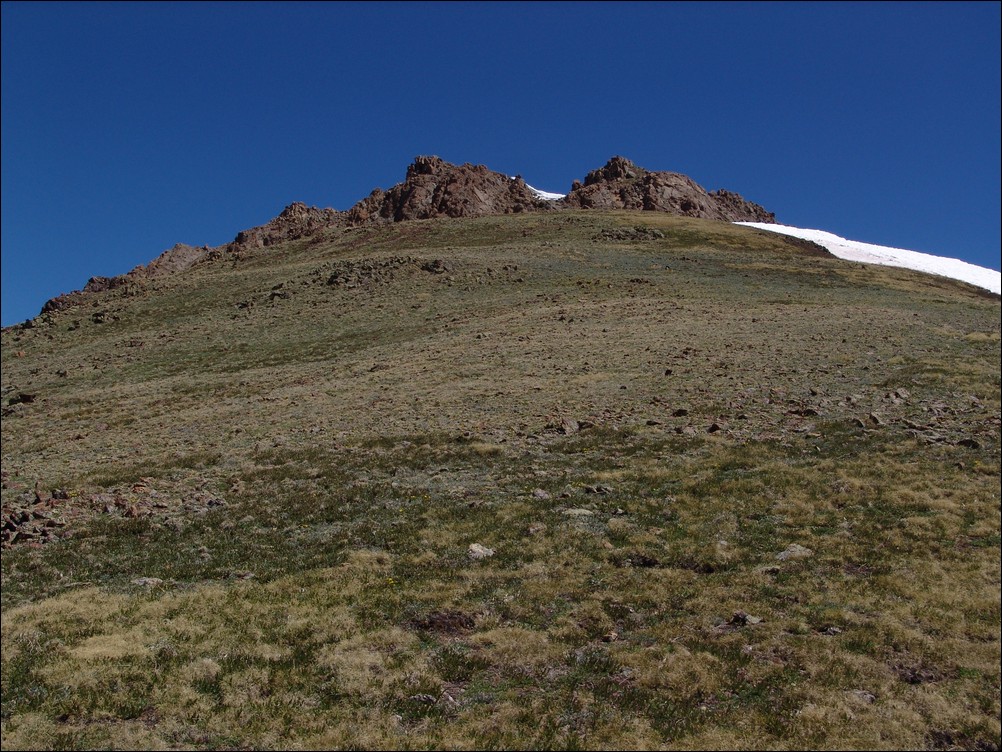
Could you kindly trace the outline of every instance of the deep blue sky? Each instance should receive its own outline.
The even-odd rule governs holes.
[[[852,239],[961,258],[1000,269],[1000,3],[926,3],[553,3],[284,3],[70,4],[5,2],[2,7],[2,324],[36,316],[46,298],[83,286],[90,276],[124,273],[176,243],[222,245],[240,230],[266,222],[294,200],[345,210],[372,190],[400,182],[412,157],[426,153],[520,175],[537,188],[560,192],[617,153],[649,169],[684,172],[708,189],[731,189],[775,212],[780,223],[830,231]]]

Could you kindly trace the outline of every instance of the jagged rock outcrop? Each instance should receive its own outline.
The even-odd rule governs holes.
[[[160,255],[144,267],[142,266],[137,267],[129,273],[135,277],[144,277],[148,278],[168,274],[178,273],[186,270],[197,263],[206,259],[213,255],[211,249],[205,245],[199,247],[178,243]]]
[[[583,184],[576,181],[565,198],[557,202],[557,207],[637,210],[666,212],[671,214],[732,222],[739,221],[776,222],[774,214],[730,191],[721,190],[710,193],[685,175],[669,172],[650,172],[617,155],[601,168],[588,173]]]
[[[300,202],[289,205],[275,218],[266,224],[240,232],[226,250],[233,251],[260,248],[307,237],[327,228],[445,217],[473,217],[574,208],[623,209],[668,212],[672,214],[728,221],[775,222],[775,215],[732,192],[722,190],[710,193],[684,175],[668,172],[650,172],[621,157],[614,157],[603,167],[588,173],[583,184],[577,181],[563,200],[544,200],[519,176],[512,178],[481,165],[454,165],[436,156],[418,156],[408,168],[404,181],[385,191],[377,189],[346,211],[310,207]]]
[[[325,228],[344,224],[345,213],[329,208],[320,209],[301,202],[294,202],[286,207],[278,216],[263,225],[239,232],[233,241],[226,248],[231,251],[259,248],[308,237]]]
[[[508,214],[529,211],[544,211],[552,208],[551,203],[541,199],[529,188],[521,177],[513,178],[493,171],[482,165],[453,165],[435,156],[418,156],[408,168],[405,181],[384,192],[377,190],[349,210],[348,219],[353,225],[381,219],[396,221],[442,217],[475,217]]]

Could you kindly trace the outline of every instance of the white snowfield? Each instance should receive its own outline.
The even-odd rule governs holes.
[[[527,188],[540,198],[544,200],[558,200],[564,198],[566,194],[553,193],[540,190],[535,188],[530,185],[526,184]]]
[[[736,222],[738,224],[779,233],[815,242],[840,259],[858,262],[901,267],[955,279],[986,289],[996,294],[1002,294],[1002,272],[982,267],[957,259],[937,256],[914,251],[882,246],[849,240],[825,231],[758,222]]]

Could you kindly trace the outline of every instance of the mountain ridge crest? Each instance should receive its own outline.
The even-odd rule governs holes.
[[[384,191],[378,188],[346,210],[310,206],[298,200],[286,206],[276,217],[261,225],[242,230],[228,243],[214,248],[178,243],[147,264],[138,266],[124,274],[111,277],[92,277],[82,290],[61,294],[43,304],[41,314],[63,310],[84,302],[91,294],[164,275],[179,273],[203,261],[310,237],[326,229],[426,219],[492,216],[519,213],[588,209],[652,211],[729,222],[741,221],[775,223],[775,214],[733,192],[721,189],[711,193],[681,173],[650,171],[621,156],[614,156],[602,167],[588,172],[583,182],[574,180],[568,193],[559,199],[544,198],[520,176],[511,177],[494,171],[483,165],[453,164],[433,155],[416,156],[405,172],[405,180]]]

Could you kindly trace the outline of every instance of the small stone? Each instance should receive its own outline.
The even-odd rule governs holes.
[[[539,488],[537,488],[532,491],[533,498],[534,497],[541,500],[547,500],[551,498],[550,494],[546,491]]]
[[[876,696],[872,693],[868,691],[856,689],[849,692],[850,695],[868,704],[871,704],[876,701]]]
[[[564,418],[561,423],[561,431],[566,435],[570,435],[577,432],[580,429],[580,425],[578,421],[570,418]]]
[[[547,526],[541,522],[535,522],[530,524],[527,531],[529,535],[536,535],[546,530]]]
[[[875,425],[880,426],[884,425],[884,421],[880,417],[880,416],[875,413],[871,412],[868,416],[869,421]]]
[[[472,543],[468,549],[468,557],[474,560],[480,560],[491,557],[495,555],[495,550],[484,546],[478,543]]]
[[[595,512],[591,510],[582,508],[571,508],[563,511],[563,515],[571,517],[581,517],[594,516]]]
[[[788,546],[784,551],[780,552],[776,555],[777,559],[782,561],[794,559],[800,559],[807,558],[813,555],[813,550],[795,543]]]
[[[131,583],[138,586],[151,588],[163,584],[163,580],[161,578],[151,577],[142,577],[131,580]]]

